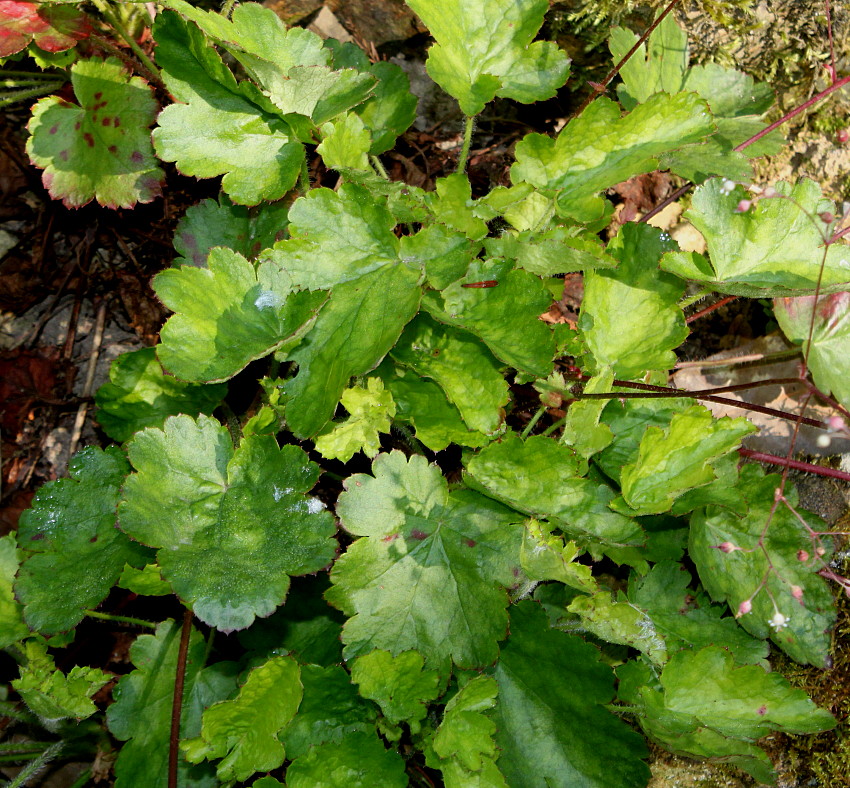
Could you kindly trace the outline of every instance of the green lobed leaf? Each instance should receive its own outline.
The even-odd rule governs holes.
[[[385,389],[381,378],[369,377],[366,381],[367,387],[357,386],[344,390],[340,401],[350,415],[344,422],[337,424],[329,431],[323,433],[316,438],[315,448],[325,459],[339,459],[345,463],[356,453],[362,450],[370,459],[380,451],[379,435],[390,431],[391,423],[396,411],[391,392]]]
[[[826,394],[831,394],[846,407],[850,407],[850,382],[846,373],[846,361],[850,354],[850,292],[845,291],[819,297],[815,306],[815,296],[776,299],[774,303],[774,313],[782,331],[792,343],[801,344],[807,365],[818,388]]]
[[[615,239],[608,244],[607,252],[620,261],[616,269],[588,270],[584,277],[584,290],[579,327],[597,364],[612,367],[616,377],[629,378],[640,377],[647,370],[668,370],[676,363],[676,357],[672,351],[684,341],[688,334],[683,311],[678,305],[686,284],[677,278],[659,271],[658,262],[664,253],[677,247],[668,234],[648,225],[631,222],[624,225]]]
[[[636,522],[609,509],[607,505],[614,497],[613,490],[580,475],[581,462],[571,449],[547,437],[533,436],[523,441],[514,433],[508,432],[500,441],[490,444],[467,462],[466,470],[472,481],[489,495],[531,516],[548,518],[560,528],[571,534],[589,535],[595,540],[625,544],[643,542],[643,532]]]
[[[401,365],[409,367],[420,376],[433,379],[443,390],[451,403],[456,407],[468,428],[491,435],[499,429],[504,417],[503,408],[509,400],[508,387],[500,371],[500,365],[487,348],[466,332],[439,324],[426,315],[420,314],[406,329],[391,352],[391,357]]]
[[[499,360],[518,370],[540,377],[546,377],[552,370],[555,347],[554,335],[548,324],[538,318],[551,305],[551,298],[545,286],[537,276],[522,270],[511,270],[511,266],[502,261],[493,261],[481,265],[473,264],[464,280],[453,283],[440,292],[432,291],[424,295],[422,305],[436,320],[468,331],[480,337]],[[480,288],[463,286],[477,281],[498,282],[494,287]]]
[[[368,170],[370,166],[368,156],[371,140],[369,133],[360,117],[353,113],[347,113],[321,126],[322,141],[317,147],[317,151],[321,156],[324,163],[330,169],[343,170],[347,169]]]
[[[235,203],[250,205],[282,198],[297,181],[305,154],[290,126],[277,115],[259,91],[246,83],[238,83],[198,28],[181,20],[177,15],[167,11],[158,15],[153,30],[157,46],[157,61],[168,89],[180,103],[171,104],[160,115],[153,136],[155,150],[161,159],[175,163],[182,174],[203,178],[223,175],[222,188]]]
[[[563,215],[573,215],[581,221],[601,215],[603,208],[597,193],[637,174],[657,169],[657,157],[666,151],[703,138],[715,129],[706,104],[694,94],[684,93],[672,95],[657,94],[623,117],[618,104],[604,97],[596,99],[581,115],[571,120],[555,139],[539,134],[528,134],[516,145],[516,161],[510,172],[515,183],[526,182],[544,191],[558,196],[558,210]]]
[[[282,732],[280,736],[289,758],[297,759],[324,743],[340,744],[349,735],[356,732],[367,734],[375,733],[376,707],[362,699],[351,682],[349,674],[340,665],[322,666],[306,664],[301,667],[301,680],[303,684],[303,698],[295,716]]]
[[[630,601],[648,613],[658,633],[668,644],[667,652],[672,654],[683,648],[700,649],[710,645],[721,646],[730,652],[738,664],[760,664],[765,660],[769,650],[767,644],[747,634],[732,617],[724,617],[725,608],[711,603],[704,592],[690,588],[692,577],[681,563],[663,560],[653,566],[649,573],[640,579],[633,573],[630,583],[628,595]]]
[[[413,235],[403,236],[400,240],[401,259],[406,262],[424,266],[427,280],[432,287],[439,290],[464,276],[470,265],[476,258],[482,244],[471,240],[461,233],[441,224],[429,224]]]
[[[29,709],[45,721],[54,722],[68,718],[84,719],[96,713],[98,709],[90,698],[112,678],[97,668],[74,666],[67,675],[56,668],[52,658],[48,653],[46,644],[39,639],[29,639],[22,646],[23,655],[26,661],[20,668],[20,678],[11,681],[11,685],[18,693]]]
[[[24,606],[24,618],[29,626],[44,634],[53,634],[71,629],[82,620],[87,609],[95,607],[104,600],[127,563],[140,568],[151,560],[152,553],[116,529],[116,508],[120,499],[120,488],[130,467],[121,451],[114,446],[103,450],[91,446],[74,455],[69,465],[69,478],[45,484],[37,493],[31,508],[22,514],[18,531],[19,544],[26,552],[15,586],[16,595]]]
[[[376,733],[353,732],[338,742],[330,742],[314,747],[305,755],[298,758],[288,767],[286,776],[288,788],[376,788],[405,788],[408,784],[404,761],[395,750],[386,750]]]
[[[282,765],[285,757],[284,747],[277,738],[278,733],[295,715],[302,698],[302,688],[298,663],[290,657],[281,656],[272,658],[251,670],[237,697],[231,700],[220,701],[206,709],[203,714],[200,737],[182,740],[181,748],[187,760],[192,763],[219,758],[223,759],[216,767],[216,775],[222,782],[243,781],[258,771],[269,771]]]
[[[820,213],[836,211],[833,203],[823,198],[820,187],[810,179],[801,179],[795,186],[779,181],[773,187],[780,197],[760,199],[755,206],[746,211],[737,211],[739,202],[748,195],[740,186],[728,191],[721,179],[711,179],[694,191],[691,207],[684,215],[705,237],[711,262],[697,253],[671,252],[662,257],[661,268],[683,278],[690,279],[719,292],[756,298],[811,294],[819,282],[821,295],[845,289],[850,281],[850,254],[842,244],[833,244],[825,250],[817,217]]]
[[[742,438],[758,429],[744,418],[729,418],[715,419],[707,408],[697,405],[673,416],[667,429],[649,427],[643,434],[635,463],[622,468],[621,479],[623,497],[630,507],[641,514],[653,514],[668,511],[673,505],[675,499],[692,489],[710,484],[717,477],[715,466],[719,459],[738,447]]]
[[[128,445],[130,459],[137,471],[128,477],[119,511],[120,528],[135,539],[156,548],[163,577],[170,582],[176,594],[192,608],[199,619],[225,632],[248,627],[255,618],[270,615],[283,601],[289,587],[289,576],[318,571],[332,560],[336,547],[333,519],[319,500],[305,496],[318,479],[318,469],[295,445],[279,448],[273,436],[247,436],[235,450],[226,429],[210,417],[169,417],[163,430],[149,429],[137,434]]]
[[[166,788],[168,781],[169,744],[175,680],[181,629],[177,622],[168,619],[157,627],[156,634],[139,636],[130,648],[130,657],[136,669],[119,680],[113,692],[114,702],[107,710],[106,717],[109,731],[123,743],[115,764],[116,788]],[[182,737],[194,737],[200,733],[203,709],[229,696],[236,688],[234,667],[225,663],[204,667],[205,643],[200,633],[192,627],[189,637],[180,729]],[[187,788],[218,788],[220,784],[210,764],[191,766],[179,752],[178,759],[178,784]]]
[[[163,580],[159,566],[155,564],[147,564],[139,570],[126,564],[117,582],[117,586],[126,589],[143,596],[164,596],[172,593],[170,584]]]
[[[154,278],[153,287],[164,304],[175,312],[162,329],[158,356],[164,367],[180,379],[191,381],[222,381],[232,377],[252,361],[263,357],[306,332],[314,321],[328,294],[296,290],[286,272],[273,262],[263,262],[256,268],[241,255],[226,248],[216,248],[210,253],[206,269],[187,266],[163,271]]]
[[[13,584],[23,553],[18,549],[15,534],[11,533],[0,538],[0,648],[4,648],[31,635],[31,631],[24,622],[22,605],[15,599],[13,591]]]
[[[344,627],[345,656],[350,659],[378,648],[397,654],[413,648],[423,654],[427,665],[442,669],[450,657],[460,667],[482,667],[493,662],[498,654],[496,642],[504,636],[507,624],[505,588],[514,584],[521,573],[517,564],[522,533],[515,513],[466,489],[450,493],[440,470],[419,454],[406,459],[400,451],[378,455],[372,465],[374,477],[360,474],[348,478],[336,509],[344,528],[360,538],[335,562],[331,576],[333,586],[326,594],[327,600],[350,616]]]
[[[569,446],[582,457],[587,459],[605,449],[613,441],[613,434],[609,426],[600,420],[606,405],[605,398],[586,398],[571,403],[568,409],[560,441]],[[586,382],[583,388],[583,394],[607,394],[613,391],[614,373],[610,366],[604,366]]]
[[[427,704],[440,694],[440,676],[437,671],[424,669],[424,657],[416,651],[406,651],[394,656],[388,651],[379,649],[360,656],[353,663],[351,669],[351,679],[359,688],[360,695],[376,702],[380,706],[385,719],[394,724],[407,722],[413,733],[417,732],[428,711]]]
[[[828,585],[816,572],[829,560],[831,549],[829,542],[821,540],[825,553],[822,557],[810,556],[814,549],[809,533],[791,510],[780,503],[768,522],[780,476],[765,475],[757,465],[745,465],[741,470],[739,486],[750,507],[746,516],[740,517],[720,507],[710,506],[695,512],[691,519],[689,551],[705,587],[715,601],[727,601],[733,612],[738,613],[742,602],[750,600],[753,611],[737,617],[741,626],[756,637],[771,640],[796,661],[821,666],[826,665],[830,642],[830,630],[836,618],[835,604]],[[826,531],[825,525],[812,513],[796,509],[814,531]],[[797,495],[792,489],[786,488],[785,497],[790,505],[797,508]],[[718,547],[727,542],[739,549],[726,553]],[[794,587],[800,589],[799,600],[793,596]]]
[[[245,206],[235,205],[223,193],[218,200],[208,199],[190,207],[178,223],[173,240],[174,247],[181,256],[174,261],[174,267],[185,265],[205,266],[210,250],[217,246],[224,246],[251,259],[286,236],[289,206],[286,200],[274,203],[265,203],[250,211]]]
[[[550,629],[544,611],[535,602],[525,601],[511,608],[511,636],[504,646],[493,674],[499,686],[498,703],[492,715],[497,728],[496,743],[501,750],[499,766],[509,784],[538,788],[573,788],[578,785],[594,788],[643,788],[649,779],[649,769],[642,760],[648,754],[641,737],[602,706],[614,697],[614,677],[610,669],[599,661],[598,650],[578,637]]]
[[[157,104],[148,85],[140,78],[129,75],[117,58],[80,60],[71,67],[71,80],[78,106],[56,96],[45,97],[35,105],[28,127],[30,134],[26,147],[30,160],[45,171],[41,179],[53,199],[61,199],[66,207],[75,208],[85,205],[95,198],[100,205],[111,208],[130,208],[137,204],[150,202],[160,195],[165,173],[156,163],[148,132],[157,113]]]
[[[461,172],[456,172],[448,176],[435,180],[435,191],[426,194],[426,202],[431,212],[436,219],[451,228],[460,231],[472,240],[480,240],[488,233],[487,223],[477,216],[474,209],[475,203],[471,195],[471,184],[467,175]]]
[[[487,443],[489,438],[481,432],[470,430],[463,421],[457,408],[448,401],[443,391],[436,383],[423,379],[410,370],[397,369],[392,363],[378,368],[376,373],[380,375],[391,393],[397,409],[397,420],[412,422],[417,439],[434,452],[441,451],[453,443],[463,446],[478,447]]]
[[[549,5],[543,0],[408,0],[408,4],[423,21],[437,42],[430,50],[426,66],[429,74],[446,92],[458,99],[462,110],[468,116],[476,115],[496,96],[514,99],[523,103],[531,103],[552,97],[565,82],[569,72],[569,58],[552,42],[534,41]]]
[[[417,99],[411,92],[409,78],[400,66],[384,61],[379,61],[368,66],[369,73],[378,78],[378,83],[374,88],[372,97],[354,109],[371,134],[371,145],[368,152],[372,155],[378,155],[390,150],[395,146],[396,139],[412,125],[416,117]]]
[[[154,348],[144,348],[118,356],[110,365],[109,380],[94,393],[98,410],[96,416],[98,422],[109,437],[119,442],[125,442],[136,432],[147,427],[161,427],[168,416],[182,414],[196,416],[202,412],[211,413],[220,403],[226,394],[226,387],[221,385],[195,385],[186,383],[163,373]]]
[[[583,591],[591,592],[595,590],[596,584],[590,567],[574,561],[582,552],[573,541],[564,542],[562,538],[551,533],[551,526],[530,519],[526,524],[520,557],[521,567],[531,581],[556,580],[564,584]]]

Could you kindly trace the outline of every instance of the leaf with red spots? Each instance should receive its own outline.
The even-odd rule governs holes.
[[[33,42],[45,51],[53,53],[70,49],[79,41],[89,37],[91,28],[85,15],[76,8],[65,4],[52,4],[22,0],[0,0],[0,57],[7,57],[24,49]]]
[[[450,490],[439,469],[417,454],[408,459],[400,451],[379,455],[371,466],[375,477],[361,474],[348,478],[336,509],[344,528],[360,537],[335,564],[332,573],[333,587],[326,592],[326,599],[350,616],[342,631],[347,660],[381,648],[396,655],[413,648],[421,653],[430,667],[445,668],[450,660],[463,668],[479,668],[492,664],[499,655],[497,641],[506,636],[508,589],[525,579],[519,567],[523,516],[470,490]]]
[[[104,60],[83,60],[73,66],[71,80],[79,106],[52,95],[42,99],[35,105],[28,128],[32,136],[27,141],[27,151],[32,162],[44,170],[42,181],[53,198],[62,200],[67,207],[81,207],[95,198],[100,205],[112,208],[129,208],[140,202],[147,203],[159,196],[164,175],[153,154],[149,131],[158,108],[150,89],[142,79],[128,75],[116,58]]]

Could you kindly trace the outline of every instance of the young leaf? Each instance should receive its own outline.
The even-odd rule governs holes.
[[[733,611],[738,612],[742,603],[749,599],[752,611],[738,617],[739,623],[754,636],[763,639],[768,637],[796,661],[821,666],[826,664],[830,642],[829,631],[836,618],[835,604],[828,586],[816,572],[830,557],[829,542],[823,544],[827,552],[819,559],[808,560],[808,551],[813,549],[811,538],[793,512],[780,503],[766,529],[779,479],[777,475],[765,475],[757,465],[745,465],[741,470],[739,485],[750,509],[744,518],[720,507],[710,506],[692,515],[689,550],[704,586],[715,600],[727,601]],[[825,531],[825,525],[814,515],[798,510],[814,531]],[[797,493],[786,487],[785,496],[791,506],[797,507]],[[741,548],[728,553],[718,548],[725,543]],[[798,598],[791,594],[795,587],[800,589]]]
[[[684,647],[700,649],[710,645],[722,646],[732,654],[738,664],[760,664],[766,659],[769,649],[767,644],[747,634],[731,616],[722,617],[725,610],[722,606],[711,604],[705,593],[691,589],[691,575],[680,562],[663,561],[658,563],[641,579],[633,572],[628,595],[630,602],[647,611],[658,633],[667,641],[667,651],[672,654]]]
[[[488,229],[486,223],[476,215],[471,194],[471,184],[466,173],[457,172],[445,177],[437,179],[434,192],[427,193],[426,197],[427,205],[435,218],[449,227],[461,232],[472,240],[479,240],[487,234]]]
[[[30,43],[34,43],[41,49],[51,53],[62,52],[75,46],[77,42],[88,37],[91,31],[91,27],[85,14],[73,6],[54,3],[35,2],[31,0],[1,0],[0,5],[0,58],[5,58],[24,50]]]
[[[380,433],[389,433],[396,410],[391,393],[384,389],[384,384],[379,378],[371,377],[367,379],[367,388],[357,386],[344,390],[341,397],[341,403],[351,415],[346,421],[334,426],[331,430],[318,436],[315,442],[315,448],[326,459],[339,459],[346,463],[356,453],[361,450],[372,459],[380,450],[379,437]]]
[[[119,442],[125,442],[136,432],[148,427],[161,427],[168,416],[180,414],[195,416],[202,412],[211,413],[226,395],[226,387],[221,385],[198,385],[188,384],[163,373],[154,348],[144,348],[120,355],[110,364],[109,381],[96,390],[95,399],[98,409],[96,416],[98,422],[109,437]]]
[[[569,71],[569,61],[564,52],[551,42],[534,41],[548,7],[544,0],[475,0],[464,2],[457,0],[406,0],[408,4],[423,21],[437,42],[430,50],[426,66],[429,74],[446,92],[458,99],[462,110],[468,116],[476,115],[496,96],[511,98],[526,104],[549,98],[566,82]]]
[[[13,583],[15,576],[19,569],[22,552],[18,549],[15,534],[10,533],[0,539],[0,648],[4,648],[31,635],[31,631],[24,622],[22,605],[14,598]]]
[[[570,447],[583,458],[587,459],[605,449],[613,441],[613,435],[609,426],[600,420],[606,405],[605,400],[588,398],[571,403],[567,411],[561,441]],[[609,366],[602,366],[596,374],[585,383],[582,393],[589,394],[609,393],[613,391],[614,372]]]
[[[168,781],[169,744],[176,669],[180,639],[180,626],[172,619],[158,625],[155,635],[141,635],[131,646],[130,657],[137,669],[120,679],[113,692],[115,701],[107,711],[106,717],[109,730],[117,739],[126,742],[121,748],[115,766],[116,788],[166,788]],[[205,643],[200,633],[193,628],[189,640],[180,727],[181,737],[199,736],[204,708],[229,696],[236,688],[235,667],[225,663],[204,667]],[[218,788],[219,784],[211,764],[189,765],[180,753],[178,763],[178,784],[198,788]]]
[[[846,372],[846,361],[850,356],[850,292],[846,291],[820,297],[815,308],[814,296],[775,299],[774,313],[782,331],[790,341],[801,345],[807,357],[807,365],[817,386],[827,394],[831,394],[846,407],[850,407],[850,381]],[[808,340],[810,326],[813,330],[810,344]],[[813,308],[815,313],[812,321]]]
[[[62,200],[66,207],[75,208],[85,205],[95,198],[100,205],[112,208],[130,208],[137,204],[150,202],[160,195],[164,174],[154,158],[149,135],[157,110],[157,104],[148,85],[141,78],[130,76],[116,57],[102,61],[93,59],[76,62],[71,69],[71,80],[79,106],[54,96],[43,98],[35,105],[28,129],[31,134],[26,147],[31,161],[45,171],[41,179],[52,198]]]
[[[832,202],[823,198],[819,185],[804,178],[795,187],[780,181],[773,186],[779,197],[760,199],[755,206],[746,211],[737,211],[738,205],[746,193],[739,187],[729,190],[721,179],[711,179],[694,191],[691,208],[684,215],[705,237],[711,261],[696,253],[670,252],[662,258],[661,267],[683,278],[690,279],[719,292],[758,298],[811,294],[819,281],[821,294],[845,290],[850,279],[850,252],[840,243],[824,249],[817,218],[819,213],[835,211]]]
[[[267,355],[306,332],[316,319],[316,314],[326,299],[327,293],[296,290],[286,272],[272,262],[262,263],[256,268],[241,255],[226,248],[216,248],[210,253],[206,269],[187,266],[177,269],[167,269],[156,276],[152,285],[164,304],[175,312],[162,329],[158,356],[164,367],[182,380],[204,382],[222,381],[232,377],[252,361]]]
[[[453,443],[463,446],[479,447],[486,444],[490,438],[481,432],[470,430],[463,421],[457,408],[448,401],[443,391],[437,384],[420,377],[410,370],[395,370],[391,363],[385,369],[382,365],[377,371],[390,391],[397,408],[397,420],[411,422],[418,440],[433,451],[440,451]]]
[[[99,605],[117,580],[125,564],[141,567],[152,560],[151,552],[129,539],[116,528],[116,508],[120,499],[120,488],[130,467],[120,450],[114,446],[104,450],[89,446],[70,460],[69,478],[46,484],[38,491],[31,508],[22,514],[18,532],[19,543],[26,552],[15,587],[17,597],[24,604],[24,617],[29,626],[46,635],[71,630],[84,616],[85,610]]]
[[[332,121],[321,125],[322,141],[316,148],[327,168],[339,170],[356,169],[365,171],[369,169],[368,153],[371,142],[369,133],[360,117],[353,113],[347,113]]]
[[[299,665],[290,657],[277,656],[251,670],[237,697],[231,700],[221,701],[207,708],[203,714],[200,737],[182,741],[181,748],[187,760],[192,763],[219,758],[223,759],[216,767],[216,775],[223,782],[244,781],[257,771],[269,771],[282,765],[285,757],[284,747],[278,739],[278,733],[295,715],[302,697]]]
[[[443,289],[466,274],[470,265],[476,258],[481,248],[481,244],[470,240],[464,235],[441,224],[429,224],[414,235],[401,237],[400,242],[401,259],[424,266],[428,283],[437,290]]]
[[[649,778],[649,769],[642,760],[647,754],[642,738],[602,706],[614,696],[614,678],[610,669],[599,661],[598,650],[578,637],[550,629],[544,611],[534,602],[527,601],[513,607],[511,617],[511,635],[504,647],[493,674],[499,686],[499,695],[493,718],[497,728],[496,743],[502,750],[498,765],[509,785],[521,785],[530,788],[573,788],[578,785],[594,788],[644,788]]]
[[[234,202],[247,205],[280,199],[290,190],[297,180],[305,154],[289,125],[276,115],[258,89],[244,83],[237,85],[235,78],[198,28],[181,20],[176,14],[166,12],[158,15],[154,27],[154,37],[157,42],[157,60],[168,88],[179,102],[168,106],[160,115],[153,137],[157,155],[164,160],[174,162],[183,174],[204,178],[224,175],[221,186]]]
[[[574,541],[564,542],[563,537],[551,534],[551,526],[535,520],[531,520],[526,523],[520,558],[521,567],[530,580],[555,580],[577,589],[591,593],[596,589],[596,583],[592,576],[590,567],[574,562],[581,552]]]
[[[438,468],[417,454],[407,460],[400,451],[378,455],[372,465],[374,477],[360,474],[348,478],[336,510],[346,530],[360,537],[334,565],[331,577],[333,585],[325,597],[351,617],[342,631],[347,659],[381,648],[396,654],[412,649],[420,651],[429,666],[443,668],[450,657],[460,667],[484,667],[498,656],[496,641],[504,636],[507,624],[505,587],[511,586],[520,574],[518,560],[522,531],[513,512],[470,491],[450,491]]]
[[[538,317],[549,308],[552,299],[541,280],[535,275],[519,270],[510,270],[510,265],[498,260],[479,267],[474,265],[466,279],[473,281],[497,281],[498,285],[491,288],[471,288],[458,281],[439,292],[427,292],[423,299],[423,308],[439,321],[468,331],[480,337],[499,360],[518,370],[540,377],[547,377],[552,369],[552,360],[555,353],[554,336],[548,325]]]
[[[648,225],[631,222],[622,227],[616,238],[609,243],[607,252],[620,261],[616,269],[589,270],[584,275],[584,294],[579,325],[589,349],[598,365],[612,367],[616,377],[629,378],[640,377],[647,370],[669,370],[677,359],[672,351],[682,343],[688,334],[683,312],[677,303],[684,292],[685,282],[659,271],[658,262],[662,255],[677,246],[667,234]]]
[[[245,206],[234,205],[223,193],[218,202],[209,198],[189,208],[178,223],[173,240],[174,247],[182,257],[176,259],[172,266],[190,265],[205,267],[210,250],[217,246],[223,246],[241,254],[249,260],[254,259],[258,254],[286,236],[289,205],[286,200],[274,203],[265,203],[250,212]]]
[[[705,103],[693,94],[684,93],[676,95],[657,94],[623,117],[616,103],[604,97],[598,98],[579,116],[571,120],[555,139],[539,134],[528,134],[516,146],[516,162],[510,171],[514,183],[526,182],[557,198],[558,211],[563,215],[571,215],[582,221],[598,218],[603,212],[603,204],[597,193],[636,174],[653,171],[658,165],[656,157],[666,151],[703,138],[715,129]]]
[[[739,446],[742,438],[758,429],[745,419],[714,419],[707,408],[696,405],[683,412],[674,415],[667,430],[652,426],[646,430],[641,440],[636,461],[622,469],[621,480],[623,497],[630,507],[641,514],[653,514],[667,511],[672,507],[674,500],[691,489],[709,484],[717,478],[714,466],[719,459]]]
[[[435,700],[440,693],[440,674],[435,670],[424,670],[424,660],[421,654],[415,651],[405,651],[394,657],[389,651],[375,650],[357,658],[353,663],[351,671],[352,681],[359,685],[360,695],[378,703],[386,719],[394,725],[406,721],[414,734],[419,731],[421,722],[426,716],[428,702]]]
[[[579,475],[580,461],[571,449],[544,436],[533,436],[522,442],[515,433],[507,432],[500,442],[490,444],[467,462],[467,472],[475,484],[497,499],[533,516],[548,518],[560,528],[571,534],[591,535],[594,540],[618,543],[641,543],[644,533],[634,521],[609,509],[607,505],[614,497],[613,490]]]
[[[331,742],[314,747],[305,755],[298,758],[288,767],[286,776],[288,788],[376,788],[405,788],[408,784],[404,762],[399,754],[393,750],[388,751],[375,733],[353,732],[338,742]]]
[[[316,572],[332,560],[335,550],[333,518],[319,501],[305,496],[318,479],[318,468],[295,446],[278,447],[272,436],[248,436],[235,451],[226,429],[209,417],[178,416],[167,419],[164,430],[149,429],[137,434],[128,445],[130,460],[138,471],[127,478],[123,501],[119,509],[120,528],[137,540],[158,548],[158,561],[164,577],[201,620],[225,632],[248,627],[257,616],[267,616],[284,601],[289,585],[289,576]]]
[[[508,387],[500,371],[500,365],[487,349],[468,333],[438,324],[425,314],[417,317],[407,328],[391,352],[392,358],[401,365],[408,366],[420,376],[433,379],[442,388],[449,400],[460,412],[461,416],[468,427],[486,434],[498,431],[504,416],[503,406],[509,401]]]
[[[287,757],[295,760],[320,745],[327,743],[340,744],[350,733],[374,734],[377,711],[374,705],[362,699],[351,682],[349,674],[339,665],[320,667],[316,665],[306,664],[301,667],[301,680],[303,684],[303,699],[294,718],[281,733],[280,737],[286,749]]]
[[[44,642],[39,639],[29,639],[23,645],[23,652],[26,662],[20,669],[20,678],[13,680],[11,684],[32,712],[47,721],[54,722],[68,718],[84,719],[96,713],[98,709],[90,698],[112,678],[97,668],[74,666],[67,675],[56,668]]]
[[[148,564],[139,570],[126,564],[116,585],[143,596],[164,596],[172,593],[170,584],[163,580],[159,566],[155,564]]]

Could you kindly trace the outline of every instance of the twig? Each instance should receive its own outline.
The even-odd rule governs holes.
[[[72,457],[78,445],[87,412],[88,404],[87,400],[91,395],[91,391],[104,332],[107,305],[105,300],[100,303],[97,314],[91,354],[89,358],[86,377],[82,393],[82,399],[77,412],[69,446],[69,453]]]
[[[717,309],[726,304],[737,300],[738,296],[727,296],[695,313],[687,318],[685,319],[686,324],[689,324]]]
[[[184,614],[176,670],[172,708],[169,747],[168,772],[168,788],[178,788],[178,764],[180,727],[188,650],[191,632],[191,626],[193,614],[191,610],[185,609]]]
[[[850,473],[830,468],[791,459],[787,457],[782,457],[766,453],[740,448],[738,451],[741,456],[758,461],[776,465],[789,469],[810,472],[817,475],[835,478],[850,482]]]

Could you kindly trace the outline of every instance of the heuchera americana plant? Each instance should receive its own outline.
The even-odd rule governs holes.
[[[172,314],[161,330],[160,345],[119,356],[96,398],[101,429],[120,445],[85,448],[72,459],[68,478],[45,485],[1,547],[0,643],[21,663],[16,694],[50,731],[100,720],[93,696],[110,678],[98,669],[52,662],[85,616],[112,617],[96,609],[115,586],[142,595],[175,596],[185,608],[184,620],[124,621],[150,629],[129,650],[134,669],[115,683],[104,719],[116,750],[115,786],[387,786],[630,788],[648,783],[646,737],[675,753],[734,764],[762,782],[774,781],[773,765],[756,740],[774,731],[803,734],[829,730],[837,721],[768,666],[772,649],[804,664],[825,667],[835,620],[833,542],[820,518],[802,510],[787,478],[739,461],[741,440],[757,429],[745,418],[715,418],[698,398],[667,383],[688,330],[685,310],[708,294],[773,299],[781,330],[806,354],[802,380],[836,407],[825,432],[847,432],[850,258],[837,212],[812,180],[755,187],[750,157],[775,152],[782,142],[762,118],[774,102],[771,89],[734,70],[688,63],[686,35],[666,11],[642,38],[624,28],[611,31],[612,72],[556,135],[528,134],[517,142],[509,183],[475,195],[466,172],[475,118],[497,96],[526,104],[552,98],[570,77],[570,61],[556,44],[537,39],[547,0],[406,0],[432,33],[427,71],[467,117],[457,169],[429,191],[387,177],[381,159],[415,120],[416,102],[401,68],[294,26],[257,3],[228,4],[222,14],[163,0],[150,30],[153,57],[133,38],[119,4],[44,3],[0,1],[0,54],[69,52],[71,97],[44,96],[33,107],[27,151],[51,195],[72,208],[91,202],[126,209],[161,195],[165,161],[187,176],[221,179],[221,195],[189,208],[173,239],[178,258],[152,285]],[[613,210],[605,190],[632,177],[664,168],[696,185],[686,216],[705,238],[707,253],[687,252],[647,222],[628,222],[603,243]],[[563,288],[564,275],[581,271],[585,289],[577,325],[553,325],[540,319]],[[257,361],[262,408],[235,415],[226,404],[229,380]],[[86,56],[73,45],[106,23],[134,55]],[[540,406],[521,433],[505,423],[521,384],[537,391]],[[339,175],[338,189],[311,188],[308,164],[316,156]],[[344,489],[313,488],[330,468]],[[218,654],[216,632],[230,634],[226,661]]]

